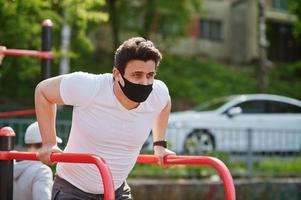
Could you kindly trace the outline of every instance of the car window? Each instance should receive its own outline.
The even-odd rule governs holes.
[[[267,111],[267,105],[266,101],[262,100],[249,100],[251,101],[246,101],[236,105],[233,107],[240,107],[242,109],[242,113],[245,114],[266,113]]]
[[[233,107],[239,107],[242,109],[242,113],[245,114],[268,113],[272,114],[273,113],[301,113],[301,107],[291,104],[283,102],[276,101],[270,100],[249,100],[251,101],[246,101],[236,105]]]
[[[217,98],[212,100],[201,104],[195,107],[193,110],[198,111],[206,111],[215,110],[219,108],[223,105],[225,104],[234,98],[234,96],[225,96],[227,97]]]
[[[282,102],[274,101],[268,101],[268,113],[301,113],[301,107],[295,105]]]

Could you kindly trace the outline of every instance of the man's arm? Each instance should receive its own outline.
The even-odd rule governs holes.
[[[166,106],[163,109],[155,120],[152,131],[153,131],[153,142],[165,140],[166,134],[166,130],[168,122],[169,115],[171,110],[171,100],[169,99]],[[175,153],[161,146],[154,146],[154,153],[159,159],[159,164],[162,165],[163,165],[163,157],[166,155],[175,154]]]
[[[43,163],[49,165],[53,163],[50,160],[50,156],[52,152],[63,152],[57,147],[56,136],[55,122],[56,116],[56,104],[63,104],[63,101],[60,95],[60,84],[62,76],[57,77],[51,78],[43,81],[38,84],[35,91],[35,104],[36,114],[41,134],[43,146],[39,152],[38,157]]]

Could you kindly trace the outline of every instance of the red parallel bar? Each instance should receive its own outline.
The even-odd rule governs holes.
[[[100,172],[102,178],[104,190],[104,199],[107,200],[115,200],[115,195],[113,181],[111,172],[108,166],[105,161],[101,158],[97,156],[89,154],[71,153],[52,153],[51,157],[51,161],[54,162],[58,162],[79,163],[91,163],[96,165]],[[7,151],[0,151],[0,160],[10,160],[14,159],[23,160],[38,160],[37,157],[37,153],[33,152],[27,152]]]
[[[5,50],[0,50],[0,54],[4,54],[8,56],[24,56],[35,57],[43,59],[51,59],[53,58],[53,54],[52,52],[44,51],[28,50],[11,49],[7,49]]]
[[[169,155],[171,156],[166,156],[164,159],[164,164],[169,165],[202,165],[211,166],[215,168],[218,172],[219,173],[224,184],[224,189],[226,200],[235,200],[236,198],[234,183],[231,174],[229,170],[224,163],[220,160],[216,158],[207,156],[177,156]],[[137,163],[158,163],[158,159],[156,156],[152,155],[139,155],[137,161]]]
[[[14,111],[4,112],[0,112],[0,117],[11,117],[24,116],[35,115],[36,113],[35,114],[35,109],[30,109],[30,110]]]

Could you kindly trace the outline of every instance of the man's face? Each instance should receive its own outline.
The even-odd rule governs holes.
[[[154,61],[152,60],[147,61],[145,62],[141,60],[132,60],[127,63],[124,74],[124,77],[129,81],[136,84],[147,85],[152,84],[154,80],[154,78],[156,74],[156,65]],[[121,85],[124,85],[123,80],[120,81]]]

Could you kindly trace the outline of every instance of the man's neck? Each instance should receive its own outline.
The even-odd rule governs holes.
[[[113,92],[117,99],[121,104],[124,107],[128,110],[131,110],[138,107],[139,105],[139,103],[135,102],[132,101],[127,98],[122,91],[120,87],[116,81],[114,81],[113,88]]]

